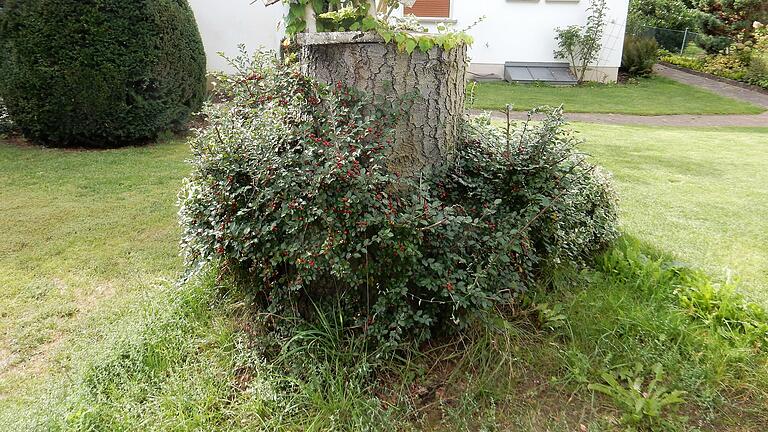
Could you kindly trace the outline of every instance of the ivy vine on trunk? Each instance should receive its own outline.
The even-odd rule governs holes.
[[[475,26],[477,22],[462,30],[456,30],[444,24],[438,24],[436,33],[429,34],[428,30],[411,17],[398,18],[391,15],[401,6],[409,7],[414,5],[417,0],[282,0],[289,6],[286,18],[286,33],[291,38],[301,33],[358,31],[367,32],[373,31],[379,34],[386,43],[395,43],[400,51],[411,53],[417,50],[427,52],[436,46],[448,51],[460,45],[472,45],[473,39],[466,31]],[[274,4],[281,0],[265,0],[266,5]]]

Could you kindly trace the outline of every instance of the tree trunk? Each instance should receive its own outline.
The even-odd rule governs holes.
[[[456,150],[464,111],[465,93],[465,78],[467,67],[467,46],[461,46],[449,51],[436,47],[425,53],[417,50],[411,54],[399,51],[394,43],[385,43],[378,35],[369,33],[344,32],[303,34],[298,38],[301,48],[300,59],[304,73],[322,82],[333,85],[339,82],[365,92],[378,100],[384,98],[390,102],[404,101],[405,105],[395,130],[395,146],[389,168],[406,175],[417,175],[424,170],[450,161]]]

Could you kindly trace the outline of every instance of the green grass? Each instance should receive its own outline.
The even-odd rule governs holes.
[[[691,265],[703,268],[716,277],[725,279],[729,272],[740,279],[743,289],[755,300],[768,306],[768,217],[768,136],[768,129],[700,129],[632,127],[579,124],[578,128],[586,142],[583,148],[598,163],[613,173],[621,196],[623,230]]]
[[[723,97],[708,91],[685,85],[664,77],[654,76],[649,78],[643,78],[632,84],[589,84],[573,87],[511,84],[502,82],[481,83],[477,85],[473,109],[503,110],[506,104],[513,104],[515,110],[526,111],[541,105],[558,106],[563,103],[566,112],[613,113],[644,115],[688,114],[760,114],[764,109],[745,102]]]
[[[104,328],[104,340],[75,356],[74,380],[62,382],[56,390],[64,402],[55,402],[33,417],[41,430],[316,431],[403,430],[467,431],[480,430],[573,431],[584,425],[590,431],[620,431],[619,420],[626,411],[618,398],[594,396],[588,385],[605,383],[603,374],[631,368],[646,387],[654,364],[666,373],[661,384],[670,391],[686,391],[683,403],[664,409],[658,417],[645,416],[636,421],[644,430],[687,431],[693,424],[707,431],[760,431],[768,420],[763,408],[768,401],[768,355],[756,346],[766,332],[731,328],[722,320],[704,320],[693,314],[706,311],[702,306],[684,308],[677,292],[700,293],[707,279],[685,279],[686,270],[670,267],[667,259],[626,238],[599,261],[596,270],[580,273],[566,270],[555,275],[547,292],[533,293],[529,304],[514,312],[492,313],[477,321],[463,336],[418,352],[407,350],[397,356],[367,349],[348,335],[334,313],[316,327],[307,328],[290,339],[273,339],[259,331],[259,320],[248,313],[243,298],[236,294],[223,295],[212,278],[155,292],[152,298],[135,304],[135,314]],[[730,323],[749,319],[738,307],[738,299],[715,294],[713,299]],[[619,391],[632,392],[626,383]]]
[[[692,430],[763,431],[767,426],[768,366],[762,329],[740,323],[759,323],[738,297],[709,279],[672,263],[682,260],[721,281],[728,267],[741,277],[740,289],[764,303],[767,298],[768,226],[762,215],[767,214],[768,129],[682,129],[580,125],[575,126],[588,141],[583,149],[614,173],[623,201],[623,230],[632,235],[599,260],[596,269],[578,273],[567,269],[554,273],[546,291],[532,294],[521,308],[485,316],[462,338],[418,352],[402,351],[400,360],[364,349],[345,335],[333,318],[290,341],[265,338],[253,324],[246,296],[224,291],[212,277],[175,287],[181,267],[177,245],[175,196],[187,171],[188,147],[178,142],[147,147],[93,152],[64,151],[0,144],[0,281],[4,294],[0,299],[0,430],[254,430],[519,430],[523,431],[624,430],[616,423],[623,413],[620,400],[595,394],[587,386],[605,383],[601,375],[641,363],[646,386],[654,363],[665,369],[664,387],[688,392],[679,408],[665,410],[660,431]],[[272,346],[288,347],[275,357]],[[662,419],[644,418],[645,427]]]
[[[0,419],[36,400],[35,391],[54,375],[54,365],[70,352],[74,341],[97,341],[107,322],[117,319],[139,297],[175,280],[182,266],[177,251],[179,232],[175,224],[175,197],[187,168],[184,161],[189,149],[182,143],[168,143],[142,148],[87,152],[20,147],[0,142],[0,284],[3,294],[0,301]]]

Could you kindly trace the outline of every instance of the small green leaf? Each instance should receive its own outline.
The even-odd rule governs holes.
[[[431,38],[427,37],[421,37],[419,40],[419,46],[420,50],[424,52],[428,52],[430,50],[434,47],[434,42]]]
[[[410,38],[405,41],[405,50],[410,54],[412,54],[418,45],[416,40],[411,38]]]

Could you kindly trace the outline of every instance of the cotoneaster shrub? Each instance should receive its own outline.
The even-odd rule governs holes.
[[[0,92],[16,124],[29,138],[49,145],[103,147],[137,143],[155,137],[159,132],[182,125],[191,113],[199,109],[205,94],[205,54],[193,13],[185,0],[110,0],[88,1],[60,0],[7,0],[0,15]]]
[[[463,145],[453,162],[417,179],[399,177],[387,168],[395,115],[342,85],[327,87],[302,76],[295,67],[280,65],[273,54],[260,52],[252,63],[243,57],[232,60],[240,75],[219,77],[219,90],[224,102],[204,108],[210,123],[192,139],[194,169],[180,196],[184,254],[191,271],[216,264],[222,274],[251,294],[273,316],[279,329],[295,319],[314,320],[316,308],[339,308],[361,333],[384,344],[408,340],[419,341],[463,327],[474,313],[514,300],[515,295],[535,283],[543,266],[556,260],[580,261],[614,238],[616,211],[613,190],[574,149],[577,140],[563,128],[562,116],[556,112],[539,125],[528,124],[507,137],[484,118],[468,122]]]

